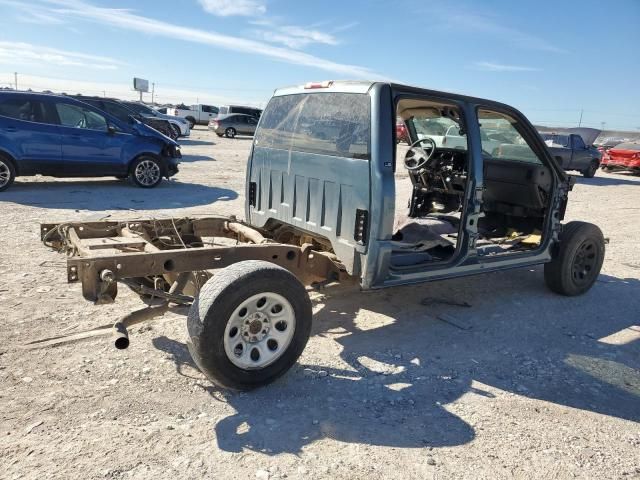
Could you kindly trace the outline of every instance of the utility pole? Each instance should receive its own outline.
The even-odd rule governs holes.
[[[16,72],[14,72],[15,88],[16,92],[18,89],[18,73]]]
[[[582,127],[581,126],[583,115],[583,109],[581,109],[580,113],[580,117],[578,125],[578,127]]]
[[[151,104],[154,104],[154,95],[155,87],[155,83],[152,82],[152,90],[151,94],[152,94],[151,100]]]

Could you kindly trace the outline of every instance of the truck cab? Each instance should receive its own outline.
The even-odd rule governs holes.
[[[388,83],[372,82],[323,82],[277,90],[260,119],[247,169],[246,218],[251,225],[268,231],[277,242],[310,243],[337,256],[365,290],[550,262],[559,238],[564,211],[572,181],[551,156],[539,134],[520,112],[507,105],[487,100]],[[396,116],[404,120],[411,142],[410,148],[396,147]],[[456,137],[449,145],[442,139]]]

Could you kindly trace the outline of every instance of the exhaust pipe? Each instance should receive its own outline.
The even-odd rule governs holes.
[[[168,304],[165,304],[158,307],[149,307],[132,312],[123,317],[114,324],[114,346],[120,350],[128,348],[130,343],[129,338],[128,328],[134,325],[154,318],[162,315],[167,312],[169,308]]]

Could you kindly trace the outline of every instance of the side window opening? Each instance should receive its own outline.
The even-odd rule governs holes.
[[[61,125],[68,127],[93,130],[106,131],[107,129],[107,123],[105,117],[85,108],[74,105],[63,103],[56,103],[55,105]]]
[[[522,133],[522,129],[515,118],[501,112],[480,108],[478,112],[478,119],[482,136],[484,190],[482,208],[484,215],[478,222],[478,229],[482,236],[478,250],[479,254],[485,256],[526,251],[538,248],[542,241],[542,234],[546,213],[549,209],[553,184],[552,172],[535,152],[530,143]]]
[[[42,102],[28,98],[10,98],[0,104],[0,115],[19,120],[42,123],[46,122],[46,113]]]
[[[573,144],[573,148],[576,150],[583,150],[587,147],[586,146],[582,138],[578,135],[573,135],[571,136]]]

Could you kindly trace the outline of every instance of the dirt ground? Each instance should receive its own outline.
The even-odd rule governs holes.
[[[39,243],[39,222],[243,213],[245,161],[251,144],[250,139],[219,139],[200,127],[183,144],[184,161],[176,178],[149,192],[113,179],[61,180],[41,177],[22,179],[0,197],[0,228],[3,246],[0,267],[0,478],[121,479],[229,478],[360,479],[640,478],[640,258],[638,254],[640,214],[640,177],[599,172],[594,179],[578,178],[566,217],[598,223],[610,241],[602,274],[593,289],[581,298],[562,298],[545,289],[541,267],[368,293],[331,291],[312,295],[315,313],[312,337],[298,364],[274,385],[249,393],[228,393],[214,388],[193,365],[185,345],[185,317],[173,313],[133,329],[129,350],[116,351],[109,335],[48,348],[25,349],[27,342],[113,323],[118,317],[142,306],[138,298],[122,289],[115,305],[93,306],[82,298],[79,286],[65,284],[64,258]],[[467,302],[472,308],[433,301]]]

